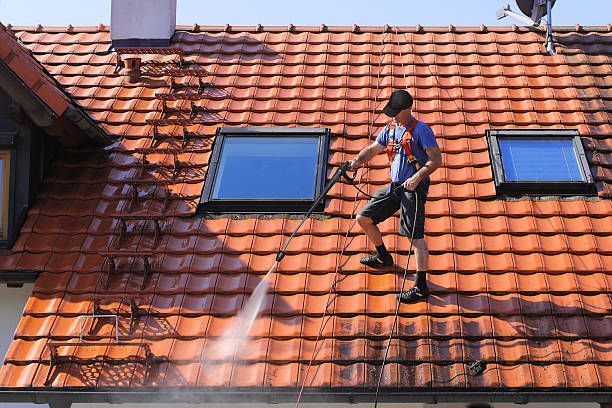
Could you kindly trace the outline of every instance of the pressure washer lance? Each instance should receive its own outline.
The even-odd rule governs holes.
[[[350,184],[355,185],[354,181],[356,176],[356,171],[353,176],[354,177],[349,176],[348,172],[350,168],[350,161],[346,161],[341,163],[341,164],[315,201],[288,239],[282,249],[279,250],[276,257],[276,262],[280,262],[285,257],[287,248],[291,241],[304,223],[314,211],[315,209],[324,198],[336,182],[343,176]]]

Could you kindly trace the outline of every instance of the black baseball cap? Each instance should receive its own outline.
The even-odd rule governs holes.
[[[391,95],[387,104],[383,110],[384,114],[390,117],[394,117],[403,110],[411,107],[413,103],[413,99],[409,92],[405,90],[395,90]]]

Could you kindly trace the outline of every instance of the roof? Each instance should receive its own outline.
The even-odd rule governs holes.
[[[73,147],[89,143],[93,140],[99,144],[108,142],[106,136],[86,117],[75,107],[73,102],[55,80],[35,58],[28,49],[20,45],[10,26],[6,27],[0,23],[0,83],[5,90],[28,114],[37,125],[47,129],[47,132],[55,135],[62,144]],[[77,127],[67,125],[65,120],[56,120],[63,117],[74,123]],[[89,141],[84,137],[83,132],[91,139]],[[27,95],[21,92],[22,88],[26,90]]]
[[[11,67],[28,88],[35,92],[38,97],[58,116],[62,115],[71,103],[69,97],[62,92],[55,84],[36,60],[32,58],[31,54],[25,47],[19,46],[12,32],[8,31],[5,26],[0,26],[0,49],[2,61]]]
[[[329,127],[332,131],[330,166],[353,157],[386,122],[379,112],[391,90],[407,86],[415,96],[415,116],[432,126],[443,152],[443,167],[434,173],[427,206],[427,239],[430,249],[431,301],[400,308],[397,346],[392,346],[382,386],[385,396],[400,392],[497,393],[508,391],[517,398],[543,390],[573,393],[589,391],[584,398],[609,400],[612,271],[610,98],[612,37],[610,26],[556,28],[558,56],[545,56],[542,31],[517,27],[434,28],[422,27],[196,27],[180,27],[171,44],[185,51],[185,58],[209,72],[201,101],[203,123],[187,127],[197,135],[179,156],[191,169],[172,181],[154,182],[165,177],[146,166],[144,176],[158,190],[147,198],[151,185],[129,187],[142,165],[140,149],[150,145],[153,128],[146,120],[161,118],[163,104],[155,95],[169,90],[169,77],[147,78],[132,84],[124,73],[114,74],[116,55],[108,52],[110,38],[107,27],[77,28],[14,27],[16,36],[64,89],[117,142],[105,149],[64,149],[55,162],[10,254],[0,259],[0,270],[40,272],[0,374],[0,385],[9,389],[43,389],[49,367],[48,341],[78,340],[78,315],[91,313],[102,292],[125,296],[119,332],[122,340],[148,342],[155,361],[148,371],[132,360],[134,351],[123,346],[81,347],[68,351],[76,359],[52,369],[50,389],[98,386],[105,390],[187,387],[260,391],[293,390],[303,383],[315,346],[319,347],[306,383],[306,397],[316,392],[371,395],[390,325],[409,242],[397,234],[398,217],[380,225],[398,266],[383,272],[362,268],[357,259],[370,248],[363,234],[354,227],[345,240],[356,192],[341,182],[331,190],[323,218],[309,220],[291,245],[272,283],[244,354],[235,360],[200,364],[200,351],[213,348],[273,261],[275,254],[298,221],[290,218],[194,217],[212,144],[218,126],[288,126]],[[579,129],[597,182],[599,197],[584,197],[507,200],[496,197],[485,136],[487,128]],[[370,193],[388,181],[386,158],[374,158],[364,179]],[[99,320],[85,336],[88,340],[113,339],[113,322]],[[151,215],[150,222],[130,220],[116,250],[121,215]],[[100,252],[114,250],[129,255],[117,256],[117,273],[105,284],[110,259]],[[129,332],[129,302],[133,297],[144,314],[136,318],[134,331]],[[147,162],[172,167],[172,154],[149,154]],[[143,281],[143,254],[151,250],[151,279]],[[481,376],[466,373],[475,360],[487,363]],[[165,126],[159,132],[182,137],[182,126]],[[149,233],[161,214],[161,237]],[[115,311],[121,300],[114,300],[100,308]],[[143,56],[170,63],[175,56]],[[161,142],[158,147],[177,146],[173,138]],[[167,192],[170,198],[165,213],[162,199]],[[128,212],[135,187],[138,197]],[[336,270],[338,279],[330,293]]]

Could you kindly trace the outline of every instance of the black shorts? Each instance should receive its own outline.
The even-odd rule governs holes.
[[[427,189],[424,183],[420,183],[415,192],[407,190],[400,186],[391,183],[391,187],[386,187],[377,191],[372,198],[361,210],[358,214],[371,218],[375,225],[391,217],[397,210],[401,208],[400,217],[400,235],[410,237],[414,225],[414,239],[419,239],[424,238],[425,208],[425,204],[427,195]],[[417,209],[416,218],[415,220],[415,205]]]

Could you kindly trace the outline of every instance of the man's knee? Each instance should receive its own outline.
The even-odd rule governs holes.
[[[424,238],[420,238],[418,239],[414,239],[413,242],[414,247],[418,250],[425,253],[428,252],[428,248],[426,240]]]
[[[372,225],[373,225],[373,220],[369,217],[359,214],[358,214],[356,218],[358,223],[362,228],[365,227]]]

